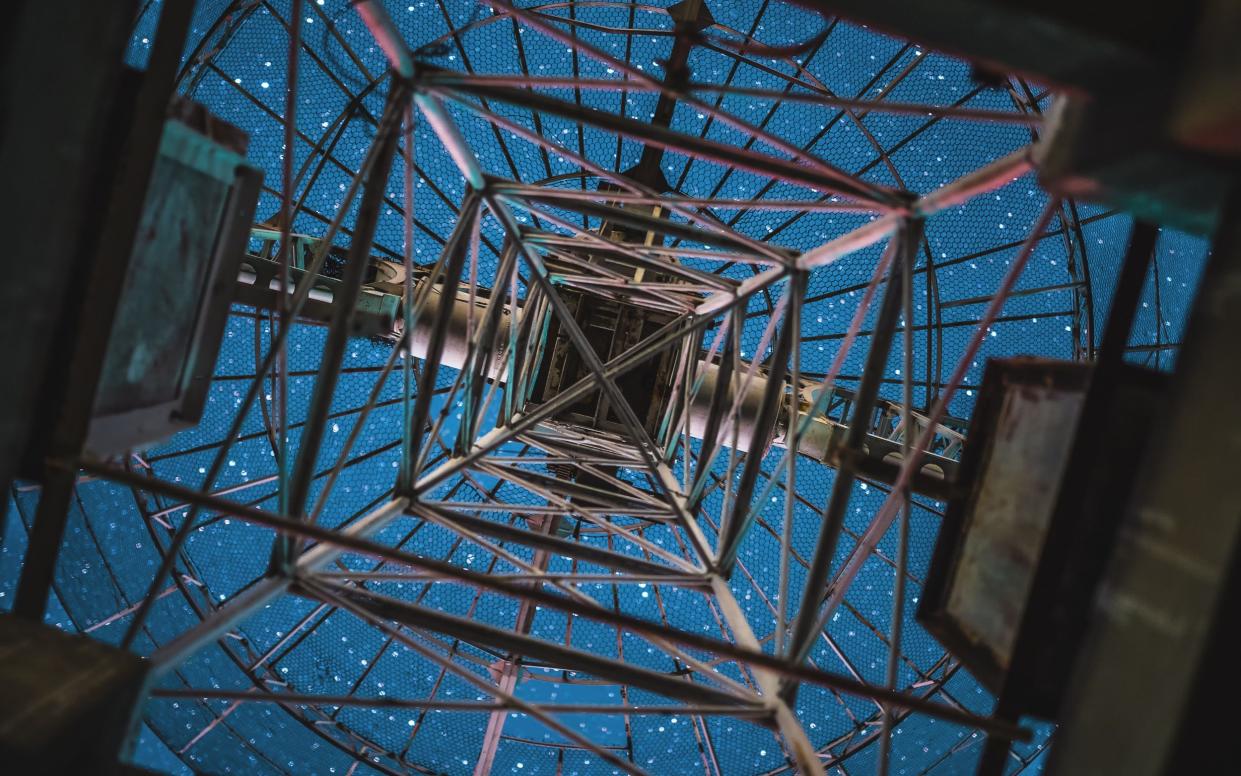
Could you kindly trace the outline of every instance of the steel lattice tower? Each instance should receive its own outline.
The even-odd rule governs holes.
[[[144,453],[83,461],[81,517],[112,580],[106,591],[57,593],[79,628],[149,655],[157,668],[148,723],[183,756],[262,771],[368,773],[850,773],[855,763],[900,757],[921,773],[966,756],[980,733],[1029,740],[1031,732],[992,718],[980,688],[911,618],[986,356],[1023,351],[1086,360],[1097,343],[1084,229],[1112,214],[1048,196],[1037,185],[1032,149],[1053,96],[1017,78],[979,85],[959,61],[794,7],[724,12],[723,3],[486,3],[264,2],[203,3],[177,88],[252,133],[252,155],[268,172],[246,282],[258,287],[302,245],[305,260],[279,309],[234,305],[204,424]],[[357,337],[369,294],[399,299],[391,329]],[[1035,760],[1047,732],[1014,749],[1014,773]],[[142,558],[140,579],[107,546]],[[288,744],[245,743],[260,727]],[[1159,325],[1149,353],[1161,354],[1168,333]]]

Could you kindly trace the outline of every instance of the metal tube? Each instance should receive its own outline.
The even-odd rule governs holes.
[[[767,668],[751,666],[769,708],[774,712],[777,728],[784,737],[799,773],[811,776],[822,776],[824,769],[816,751],[806,735],[804,728],[788,705],[779,695],[779,676]],[[754,634],[748,620],[738,604],[729,585],[720,575],[712,574],[712,588],[721,611],[739,646],[755,651],[761,651],[761,646]]]
[[[815,190],[834,192],[882,207],[888,204],[882,196],[872,196],[865,185],[859,186],[838,176],[823,172],[822,166],[806,166],[784,158],[742,149],[734,146],[665,128],[655,124],[593,109],[527,90],[504,87],[490,87],[467,83],[456,86],[453,91],[516,105],[560,116],[570,121],[591,125],[620,134],[647,145],[688,154],[732,168],[739,168],[770,179],[780,179]]]
[[[403,265],[404,273],[402,291],[405,302],[402,306],[400,321],[401,331],[406,348],[412,350],[410,344],[414,327],[413,302],[416,298],[413,281],[415,248],[414,243],[415,190],[414,181],[414,168],[416,161],[415,136],[415,114],[412,101],[406,105],[403,119],[404,129],[402,147],[403,217]],[[412,433],[412,402],[414,386],[413,358],[402,358],[401,371],[403,388],[401,397],[402,417],[402,434],[401,459],[397,487],[401,490],[409,489],[412,478],[412,462],[409,455]]]
[[[382,3],[377,0],[354,0],[353,4],[358,14],[368,28],[387,57],[393,70],[403,78],[408,79],[414,77],[414,64],[412,54]],[[295,17],[291,22],[295,25],[300,21]]]
[[[806,154],[805,150],[695,98],[683,90],[677,89],[667,83],[657,81],[647,73],[563,31],[526,10],[519,9],[507,0],[482,0],[498,11],[507,11],[526,25],[620,72],[627,74],[631,79],[654,86],[662,93],[675,98],[685,106],[711,116],[718,121],[759,139],[764,143],[792,156],[794,160],[793,165],[806,164],[818,170],[833,183],[824,187],[830,190],[845,190],[861,199],[873,201],[883,205],[890,205],[891,190],[859,179],[816,157]],[[651,143],[651,137],[643,137],[644,141]],[[701,139],[689,136],[692,141]]]
[[[434,508],[423,501],[411,507],[415,513],[450,525],[459,530],[478,536],[485,536],[528,547],[553,551],[564,557],[575,558],[619,571],[632,571],[639,574],[680,576],[693,572],[691,568],[676,568],[647,561],[636,556],[607,550],[587,544],[512,526],[500,522],[477,517],[460,512],[451,512]]]
[[[508,703],[520,710],[538,719],[557,733],[575,742],[621,769],[637,776],[645,776],[646,772],[616,757],[614,753],[601,748],[579,733],[564,726],[537,705],[526,702],[499,688],[453,662],[450,657],[446,657],[416,641],[403,631],[351,601],[337,596],[333,590],[313,585],[308,592],[316,598],[335,604],[390,635],[412,650],[429,659],[502,702]]]
[[[420,330],[426,333],[426,342],[423,355],[426,360],[415,397],[408,435],[409,448],[407,456],[410,463],[416,470],[422,448],[425,425],[443,352],[450,318],[457,305],[445,305],[446,300],[441,297],[440,303],[431,314],[417,315],[414,334]],[[440,275],[445,289],[459,286],[469,245],[467,239],[479,214],[479,201],[474,191],[468,191],[462,204],[457,222],[434,272],[426,282],[433,283]],[[463,337],[468,337],[468,319],[458,329],[464,331]],[[415,479],[416,471],[403,474],[410,483]],[[423,326],[425,320],[430,326]]]
[[[777,594],[778,607],[774,637],[774,653],[783,655],[788,610],[789,572],[793,552],[792,547],[793,524],[795,519],[797,462],[794,456],[785,454],[786,464],[785,474],[786,478],[782,529],[780,536],[780,563],[778,571]],[[787,436],[789,446],[794,450],[798,449],[801,425],[799,416],[801,375],[800,366],[800,347],[794,347],[791,356],[791,382],[793,389],[789,394],[788,415],[791,419]],[[792,278],[794,283],[803,290],[803,294],[794,299],[794,303],[790,308],[790,324],[800,340],[802,325],[802,310],[807,279],[799,273]],[[778,470],[768,480],[775,482],[778,477]]]
[[[878,208],[871,205],[840,201],[765,199],[718,199],[672,195],[650,196],[611,191],[545,188],[535,185],[496,181],[492,183],[493,190],[502,195],[533,196],[548,200],[579,200],[648,205],[677,205],[689,207],[709,207],[715,210],[762,210],[828,212],[877,212]]]
[[[982,168],[924,196],[911,204],[907,212],[925,217],[966,201],[977,195],[1000,187],[1033,169],[1030,148],[1026,146]],[[811,269],[830,264],[844,256],[873,244],[891,235],[908,214],[894,211],[802,255],[796,260],[798,269]],[[783,267],[776,267],[749,278],[733,293],[739,296],[748,296],[767,287],[781,279],[787,273]],[[696,312],[703,315],[715,314],[730,301],[728,292],[719,292],[704,300]]]
[[[685,682],[681,678],[563,645],[483,623],[477,620],[450,614],[364,589],[332,582],[322,581],[335,595],[348,600],[379,616],[419,630],[431,630],[473,643],[482,644],[513,654],[542,660],[564,670],[579,671],[689,702],[744,707],[753,703],[747,698],[718,690],[706,685]]]
[[[811,103],[824,106],[883,114],[949,118],[969,121],[992,122],[1036,127],[1043,126],[1044,118],[1040,114],[877,100],[839,97],[809,82],[799,81],[791,84],[811,91],[795,92],[714,83],[692,82],[683,87],[689,92],[704,92]],[[513,75],[482,75],[441,72],[426,77],[425,82],[437,87],[457,87],[471,85],[544,88],[552,89],[563,88],[590,90],[615,91],[622,87],[632,92],[659,93],[661,88],[627,79],[600,79]]]
[[[56,418],[46,452],[52,456],[77,454],[88,434],[95,399],[94,388],[100,380],[116,305],[117,284],[124,278],[156,154],[164,124],[165,109],[173,92],[177,65],[193,15],[195,3],[184,0],[168,3],[161,9],[150,60],[129,114],[133,119],[122,139],[123,163],[106,190],[126,193],[112,202],[102,233],[86,244],[100,259],[85,280],[92,293],[86,294],[66,379],[76,390],[67,392]],[[75,483],[75,473],[48,469],[27,545],[13,607],[14,615],[40,623],[44,618],[67,522]],[[163,578],[151,585],[144,603],[159,591]]]
[[[585,171],[617,185],[621,190],[658,198],[661,194],[633,179],[596,164],[585,157],[574,152],[567,147],[550,141],[538,133],[532,132],[519,123],[509,120],[458,96],[453,98],[464,108],[482,117],[494,125],[547,150],[552,151],[579,166]],[[663,204],[671,211],[684,217],[690,222],[725,233],[744,242],[757,254],[770,257],[777,263],[784,263],[785,257],[765,242],[751,238],[716,220],[705,216],[692,208],[680,205],[673,200],[664,200]]]
[[[435,284],[429,288],[425,310],[414,323],[414,329],[407,346],[414,357],[426,359],[431,352],[436,326],[431,323],[443,314],[445,322],[440,330],[444,339],[438,357],[440,365],[459,370],[467,368],[473,343],[468,335],[468,322],[471,315],[483,314],[487,309],[486,300],[471,301],[467,290]],[[501,303],[495,323],[495,335],[492,341],[492,358],[485,366],[484,378],[503,382],[506,378],[502,356],[503,346],[508,340],[514,312],[511,305]],[[423,285],[432,282],[426,278],[416,283],[420,294]]]
[[[511,276],[515,268],[516,249],[511,239],[505,241],[496,275],[497,285],[488,301],[478,329],[470,343],[473,347],[473,357],[466,359],[461,368],[470,370],[465,390],[461,394],[463,420],[459,425],[457,453],[467,449],[476,437],[486,404],[483,394],[485,379],[490,376],[495,382],[493,389],[498,391],[499,381],[507,378],[506,363],[506,351],[512,332],[516,299],[509,305],[504,303],[504,285],[500,280]],[[471,315],[467,309],[465,317],[467,332]],[[460,313],[455,313],[452,320],[460,321]],[[484,353],[495,354],[490,359]],[[466,292],[473,294],[473,286]],[[472,352],[467,348],[467,356]],[[470,298],[467,303],[474,304]],[[448,341],[453,342],[451,334]]]
[[[607,374],[605,366],[574,319],[571,311],[548,279],[546,267],[537,253],[521,242],[518,224],[505,203],[489,198],[491,208],[509,233],[518,236],[517,247],[522,252],[531,268],[531,276],[545,294],[561,324],[561,329],[572,341],[585,365],[595,377],[595,385],[603,391],[611,405],[627,428],[635,445],[653,470],[660,464],[654,454],[658,448],[644,428],[613,378]],[[673,509],[677,509],[676,500],[665,486],[664,493]]]
[[[485,178],[481,168],[469,145],[461,135],[455,124],[439,100],[431,94],[417,93],[414,99],[416,104],[422,112],[471,187],[480,191],[485,187]]]
[[[730,574],[741,542],[752,523],[752,497],[764,454],[773,436],[778,417],[783,407],[786,384],[784,374],[789,356],[799,335],[796,329],[796,315],[794,308],[798,307],[804,292],[806,273],[797,271],[792,277],[787,294],[789,301],[785,319],[771,359],[771,369],[762,401],[755,419],[749,446],[751,454],[746,457],[729,521],[722,526],[723,532],[719,540],[717,561],[720,572],[726,576]]]
[[[197,625],[156,650],[151,656],[152,674],[157,677],[168,671],[173,670],[199,649],[215,640],[250,614],[265,606],[288,590],[291,577],[272,575],[264,578],[235,596]],[[384,504],[364,517],[343,529],[340,535],[354,537],[365,537],[380,530],[403,512],[408,503],[403,499],[395,499]],[[295,573],[308,573],[325,567],[342,554],[343,550],[336,545],[321,543],[303,553],[296,561]]]
[[[902,355],[902,460],[909,457],[913,431],[912,401],[913,337],[913,266],[922,229],[907,224],[902,230],[901,241],[906,254],[900,266],[902,277],[902,316],[903,320]],[[902,493],[903,501],[898,533],[898,548],[894,582],[891,633],[884,683],[890,689],[896,690],[901,651],[909,545],[909,532],[911,517],[911,500],[909,491],[906,487]],[[886,776],[889,772],[892,728],[895,720],[894,709],[883,707],[878,771],[879,776]]]
[[[294,191],[294,172],[299,63],[300,59],[302,0],[292,0],[290,8],[290,39],[287,57],[287,79],[282,170],[281,231],[279,256],[280,270],[277,290],[279,295],[278,324],[282,329],[292,325],[289,297],[293,253],[292,240],[295,209],[293,205]],[[277,354],[276,372],[277,376],[277,462],[279,482],[278,501],[280,512],[287,515],[289,490],[288,485],[289,462],[288,423],[288,374],[287,351],[282,347]]]
[[[445,315],[446,325],[438,330],[443,338],[443,348],[438,357],[438,363],[458,370],[467,368],[471,351],[476,345],[467,335],[469,318],[481,305],[481,300],[470,301],[468,291],[461,287],[451,294],[435,283],[428,291],[427,312],[418,317],[409,343],[413,356],[427,360],[437,327],[431,322],[445,303],[451,308]],[[747,381],[736,375],[720,394],[725,407],[736,406],[737,451],[747,452],[756,438],[757,421],[769,388],[769,377],[756,372]],[[699,362],[699,388],[691,394],[687,427],[692,438],[703,439],[711,435],[708,421],[715,413],[711,407],[720,387],[721,365]],[[491,339],[492,355],[485,374],[486,379],[505,382],[507,378],[503,356],[503,345],[507,342],[514,315],[512,305],[501,305],[495,320],[496,336]],[[830,428],[807,425],[818,414],[801,412],[798,417],[798,426],[805,426],[797,451],[817,459],[823,456],[824,433],[830,433]],[[789,446],[788,430],[792,425],[789,413],[781,408],[776,426],[762,443],[782,447]],[[721,443],[728,447],[732,437],[731,432]],[[417,294],[430,281],[419,281]]]
[[[256,367],[255,374],[238,408],[228,432],[222,441],[204,479],[203,489],[208,490],[213,486],[233,444],[240,436],[240,431],[263,384],[264,377],[271,368],[288,337],[289,328],[282,328],[277,333],[262,364]],[[377,155],[376,148],[372,145],[361,167],[351,180],[340,207],[305,274],[298,284],[290,306],[294,318],[299,313],[309,296],[314,278],[320,271],[326,259],[328,247],[339,229],[362,180],[373,166]],[[140,606],[120,644],[127,649],[142,626],[158,590],[172,567],[181,548],[196,524],[199,509],[193,508],[183,520],[172,540]]]

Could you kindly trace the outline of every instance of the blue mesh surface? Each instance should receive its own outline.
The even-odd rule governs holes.
[[[486,713],[322,706],[296,709],[223,700],[151,699],[137,759],[160,771],[247,774],[471,773],[489,720]],[[164,681],[165,686],[247,690],[263,685],[302,693],[486,701],[486,693],[348,613],[287,595],[251,615],[217,644],[202,650]],[[1031,175],[930,218],[915,270],[914,378],[918,403],[932,402],[964,351],[985,305],[1048,199]],[[304,5],[295,163],[303,205],[293,229],[323,235],[373,136],[387,90],[383,55],[344,0],[309,0]],[[1037,247],[1013,297],[989,332],[948,411],[968,419],[986,358],[1023,354],[1074,359],[1098,343],[1129,227],[1128,218],[1097,208],[1063,208]],[[722,108],[869,181],[925,194],[1030,142],[1030,130],[1014,126],[870,113],[861,117],[821,106],[729,96]],[[86,480],[79,487],[58,569],[49,621],[115,644],[125,629],[123,612],[140,600],[186,507],[103,482]],[[257,219],[278,214],[289,2],[199,1],[181,90],[250,134],[249,159],[267,175]],[[967,64],[841,21],[822,44],[798,57],[801,68],[837,95],[1007,111],[1026,110],[1022,94],[973,84]],[[598,714],[563,717],[576,731],[656,774],[704,773],[708,749],[723,776],[788,772],[781,744],[769,729],[736,718]],[[405,39],[415,48],[442,39],[434,65],[464,72],[608,78],[607,67],[464,0],[386,2]],[[262,576],[271,554],[271,533],[220,515],[204,515],[135,647],[150,653]],[[271,329],[253,310],[237,307],[229,322],[202,424],[142,453],[140,464],[161,478],[198,488],[268,343]],[[809,657],[816,665],[881,684],[888,650],[896,550],[893,531],[866,565]],[[335,528],[365,513],[391,493],[400,459],[400,371],[387,381],[323,507],[323,524]],[[1131,360],[1170,369],[1206,251],[1203,240],[1166,232],[1133,331]],[[882,248],[878,245],[811,272],[803,315],[801,369],[808,374],[827,371]],[[671,23],[662,0],[639,6],[611,2],[547,6],[547,16],[591,23],[574,28],[582,41],[656,74],[669,49]],[[731,590],[769,652],[787,490],[777,484],[742,546]],[[465,186],[455,165],[423,122],[416,130],[415,262],[433,262],[454,224]],[[611,774],[612,768],[532,716],[512,712],[492,772],[516,774]],[[873,703],[806,686],[793,709],[815,745],[834,757],[851,752],[847,773],[873,771],[877,751],[855,727],[877,712]],[[983,740],[976,731],[914,714],[895,726],[892,773],[972,773]],[[216,489],[257,508],[277,508],[270,381],[234,443]],[[925,501],[913,513],[900,687],[913,687],[945,669],[944,650],[912,619],[944,505]],[[525,182],[543,182],[578,171],[571,159],[500,131],[456,105],[449,109],[488,173]],[[389,353],[389,346],[359,339],[350,343],[311,493],[315,504]],[[601,603],[688,631],[722,635],[718,615],[702,594],[670,587],[583,585]],[[685,668],[643,639],[611,629],[543,609],[534,616],[530,634],[660,671]],[[805,195],[796,186],[669,151],[661,162],[668,182],[686,196],[792,198]],[[739,232],[799,251],[808,250],[868,221],[866,214],[720,211]],[[624,171],[642,154],[635,142],[521,107],[493,104],[496,113],[603,167]],[[781,44],[802,39],[825,22],[793,5],[751,1],[708,3],[723,34]],[[529,665],[515,694],[532,702],[671,704],[656,693]],[[387,544],[497,575],[520,572],[511,562],[442,528],[403,517],[376,538]],[[517,602],[460,586],[377,581],[371,589],[507,629],[517,620]],[[799,596],[834,472],[810,460],[797,460],[789,589]],[[327,330],[298,324],[289,340],[291,446],[298,444]],[[701,47],[689,61],[698,80],[779,89],[798,70],[786,59],[746,63]],[[0,558],[0,603],[8,606],[38,493],[18,488]],[[375,238],[376,254],[399,258],[404,237],[398,173],[391,180]],[[856,484],[836,562],[846,557],[885,495],[877,486]],[[431,496],[478,502],[490,488],[501,501],[536,504],[530,492],[498,480],[446,482]],[[673,114],[672,129],[743,147],[747,136],[682,104]],[[742,356],[753,360],[783,283],[751,299],[741,337]],[[582,104],[648,121],[656,96],[586,90]],[[938,696],[982,714],[994,701],[964,670],[954,670]],[[841,370],[841,385],[855,387],[868,348],[873,309]],[[503,231],[484,220],[479,282],[493,280]],[[128,57],[142,67],[154,35],[155,1],[138,21]],[[1010,772],[1036,772],[1050,730],[1041,727],[1033,743],[1017,747]],[[496,653],[456,643],[455,662],[485,680]],[[900,399],[902,353],[896,338],[881,395]],[[705,501],[702,528],[713,541],[724,498],[718,488]],[[679,554],[672,530],[653,528],[644,537]],[[556,557],[550,571],[603,572],[601,568]],[[779,464],[778,449],[764,459],[759,494]],[[592,534],[581,541],[634,554],[635,549]],[[735,663],[723,662],[718,671],[736,682],[745,679]],[[721,274],[741,281],[753,270],[735,264]],[[382,567],[374,561],[345,555],[349,568]],[[646,29],[631,38],[602,27]],[[438,387],[450,387],[456,373],[443,369]],[[573,90],[547,90],[573,100]]]

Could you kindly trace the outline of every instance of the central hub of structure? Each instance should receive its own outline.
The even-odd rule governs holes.
[[[676,287],[677,277],[642,264],[620,249],[614,252],[598,243],[545,258],[549,275],[595,354],[603,364],[616,359],[675,320],[679,315],[628,291],[636,284]],[[616,378],[617,387],[647,432],[655,438],[673,392],[675,369],[681,346],[659,351]],[[534,405],[545,403],[580,380],[593,377],[579,350],[565,334],[563,322],[549,309],[543,323],[547,348],[537,368],[529,402]],[[603,431],[626,433],[627,429],[605,392],[597,387],[554,418],[563,422]],[[603,221],[597,232],[615,246],[658,247],[664,244],[665,235],[613,217]],[[598,285],[598,292],[582,285],[581,272],[588,267]],[[661,217],[660,207],[633,209],[645,220]],[[571,286],[560,281],[571,275],[579,279]]]
[[[585,334],[594,351],[604,363],[620,356],[673,320],[674,314],[589,293],[567,290],[561,294],[573,312],[575,321]],[[617,378],[617,386],[649,434],[655,435],[671,393],[676,353],[668,349],[661,354],[653,356]],[[539,364],[531,400],[534,405],[544,403],[591,374],[581,355],[563,333],[560,321],[550,313],[547,320],[547,342],[551,344],[551,351]],[[626,429],[616,409],[601,389],[596,388],[555,418],[579,426],[624,433]]]

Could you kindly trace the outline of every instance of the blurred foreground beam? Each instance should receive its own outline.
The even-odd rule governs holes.
[[[1241,454],[1241,407],[1235,400],[1241,388],[1241,362],[1235,358],[1235,334],[1241,326],[1241,188],[1235,185],[1185,333],[1164,422],[1157,428],[1123,523],[1113,559],[1095,603],[1095,620],[1077,662],[1048,771],[1057,776],[1110,772],[1140,775],[1225,772],[1234,757],[1229,713],[1236,696],[1235,662],[1241,643],[1236,607],[1241,597],[1241,480],[1235,476],[1235,462]]]

